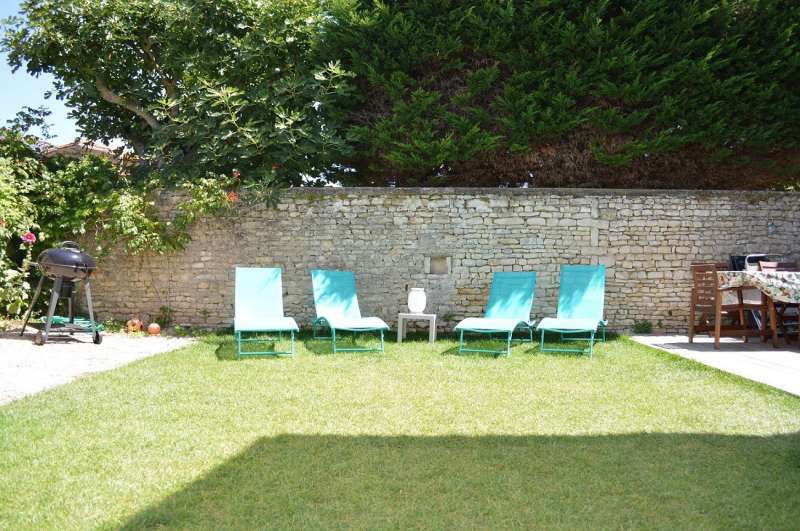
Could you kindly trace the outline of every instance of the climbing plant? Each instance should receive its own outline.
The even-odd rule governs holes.
[[[161,202],[167,189],[155,171],[144,181],[132,177],[127,170],[104,158],[89,156],[76,160],[48,157],[38,149],[40,141],[19,131],[0,128],[0,315],[17,316],[25,307],[30,290],[30,260],[42,250],[64,240],[78,240],[93,247],[88,251],[99,256],[115,247],[129,253],[163,253],[182,248],[189,240],[189,229],[199,218],[233,208],[240,201],[238,172],[231,175],[213,175],[184,182],[174,194],[175,200],[168,205]],[[269,201],[271,190],[260,188],[245,194],[247,201]]]

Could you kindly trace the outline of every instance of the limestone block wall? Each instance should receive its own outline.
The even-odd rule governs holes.
[[[175,309],[175,323],[214,327],[230,325],[233,316],[234,266],[280,266],[283,270],[285,312],[306,327],[314,316],[310,271],[316,268],[350,269],[356,273],[362,314],[379,316],[395,327],[397,312],[406,310],[407,288],[424,287],[428,295],[428,310],[438,313],[441,329],[449,329],[462,317],[482,315],[493,271],[537,271],[538,277],[533,316],[537,318],[555,314],[558,294],[558,273],[560,264],[605,264],[607,268],[606,313],[612,330],[629,331],[636,320],[649,320],[659,332],[685,332],[690,288],[689,263],[696,261],[727,259],[729,255],[768,252],[800,259],[800,193],[557,189],[427,189],[331,188],[289,190],[276,208],[242,205],[224,217],[205,220],[193,227],[191,244],[182,252],[165,256],[126,256],[116,251],[102,260],[92,288],[98,313],[105,318],[152,317],[162,305]]]

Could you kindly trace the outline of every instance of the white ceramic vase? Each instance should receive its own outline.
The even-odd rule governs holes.
[[[408,308],[411,313],[423,313],[427,300],[424,288],[411,288],[408,295]]]

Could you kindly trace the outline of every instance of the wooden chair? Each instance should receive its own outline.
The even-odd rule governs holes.
[[[798,335],[800,320],[800,305],[793,303],[775,302],[776,324],[787,343],[790,342],[791,335]],[[761,270],[767,272],[794,272],[798,271],[798,264],[795,262],[773,262],[761,261],[759,264]]]
[[[691,294],[688,336],[691,344],[696,333],[705,333],[713,334],[715,349],[719,349],[721,336],[742,337],[745,342],[750,336],[761,336],[762,340],[766,341],[766,332],[765,321],[767,313],[766,301],[754,304],[744,302],[741,288],[720,289],[718,281],[717,271],[727,270],[727,263],[700,263],[691,265],[693,284]],[[755,329],[748,326],[746,311],[752,310],[761,312],[761,329]],[[735,303],[730,303],[724,300],[725,293],[735,293]],[[731,318],[733,323],[723,325],[722,318]]]

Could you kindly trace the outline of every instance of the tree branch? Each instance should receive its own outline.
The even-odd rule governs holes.
[[[175,104],[178,96],[177,91],[177,82],[162,69],[157,60],[153,52],[153,44],[151,38],[144,38],[141,47],[145,63],[161,77],[167,97],[172,103],[169,112],[173,117],[177,116],[177,108]]]
[[[134,113],[146,122],[154,130],[160,128],[160,124],[154,115],[146,110],[141,103],[127,99],[115,93],[99,78],[95,77],[94,81],[101,97],[108,102],[122,107]]]

